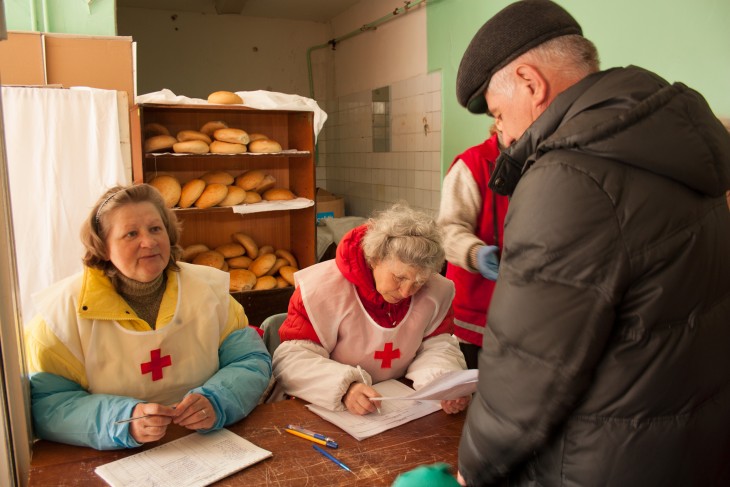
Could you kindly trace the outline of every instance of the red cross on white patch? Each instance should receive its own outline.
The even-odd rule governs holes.
[[[163,378],[163,368],[171,365],[171,356],[169,355],[161,356],[161,349],[150,350],[151,362],[141,363],[141,373],[143,374],[152,373],[152,379],[154,382]]]
[[[381,368],[391,368],[392,364],[391,365],[392,360],[400,358],[400,349],[393,349],[393,342],[389,342],[384,345],[384,350],[375,352],[373,357],[377,360],[382,360],[381,364]]]

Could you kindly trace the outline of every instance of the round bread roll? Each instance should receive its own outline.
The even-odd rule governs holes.
[[[244,199],[243,203],[248,204],[254,204],[262,201],[261,195],[259,193],[252,191],[248,191],[250,192],[246,192],[246,195]]]
[[[172,148],[174,144],[178,142],[176,138],[170,135],[156,135],[145,140],[144,145],[144,152],[149,153],[149,152],[166,151]]]
[[[256,153],[274,153],[282,151],[282,147],[278,142],[268,139],[258,139],[250,142],[248,148],[249,152]]]
[[[201,126],[200,132],[208,136],[212,141],[213,133],[217,130],[223,128],[228,128],[228,124],[223,121],[210,121]]]
[[[277,273],[280,268],[286,265],[288,265],[288,261],[285,259],[281,258],[277,258],[274,265],[272,267],[265,275],[272,276]]]
[[[209,250],[200,253],[193,258],[192,263],[198,265],[203,265],[216,268],[221,270],[225,262],[224,256],[218,252],[214,250]]]
[[[223,255],[226,259],[240,256],[244,256],[245,251],[244,247],[240,244],[231,242],[222,245],[215,248],[215,250]]]
[[[250,271],[246,269],[231,269],[229,272],[230,276],[229,289],[230,292],[238,292],[250,290],[253,288],[257,280],[256,276]]]
[[[224,91],[217,91],[210,94],[207,99],[208,103],[219,104],[242,104],[243,100],[240,96],[232,92],[223,90]]]
[[[256,290],[264,290],[273,289],[277,287],[277,283],[276,278],[272,276],[266,275],[267,276],[262,276],[258,278],[256,283],[253,289]]]
[[[219,206],[223,207],[239,205],[243,203],[246,195],[246,191],[237,186],[233,185],[228,185],[228,193],[225,199],[219,203]]]
[[[279,269],[280,276],[284,278],[289,285],[294,286],[295,284],[294,278],[294,274],[298,269],[292,266],[284,266]]]
[[[179,208],[189,208],[200,196],[205,189],[206,183],[202,179],[196,178],[190,180],[183,185],[181,195],[179,202]]]
[[[199,244],[193,244],[184,248],[182,255],[182,260],[185,262],[191,262],[199,254],[206,251],[210,250],[207,245],[198,243]]]
[[[266,245],[259,247],[259,253],[262,254],[270,253],[274,254],[274,250],[273,246],[269,245]]]
[[[289,265],[296,268],[299,268],[297,260],[292,253],[287,250],[283,249],[279,249],[275,251],[275,256],[286,259]]]
[[[200,178],[208,184],[217,183],[223,184],[227,186],[233,184],[234,178],[231,174],[225,171],[221,170],[216,170],[204,173]]]
[[[276,276],[277,286],[277,288],[285,288],[290,286],[290,285],[284,278],[280,276]]]
[[[209,149],[211,153],[226,154],[235,154],[248,152],[247,151],[246,145],[242,144],[225,142],[224,141],[214,140],[210,145]]]
[[[231,269],[248,269],[248,268],[253,260],[249,256],[240,256],[227,259],[226,261]]]
[[[207,185],[198,199],[195,201],[194,206],[201,209],[206,209],[218,205],[227,195],[228,190],[227,186],[219,183],[213,183]]]
[[[250,140],[249,136],[247,132],[241,129],[235,128],[224,128],[216,130],[213,134],[213,137],[215,140],[232,143],[243,144],[248,144]]]
[[[177,140],[181,142],[193,140],[198,140],[203,141],[207,144],[210,144],[212,141],[211,137],[199,131],[193,130],[183,130],[178,132],[176,136]]]
[[[251,133],[253,134],[249,134],[249,137],[251,142],[256,140],[265,139],[269,139],[269,137],[263,134],[257,133]]]
[[[174,176],[166,175],[160,175],[153,178],[149,183],[149,184],[157,189],[161,193],[167,208],[172,208],[177,204],[181,196],[181,187],[179,181]]]
[[[144,137],[149,138],[158,135],[171,135],[168,129],[164,125],[157,123],[146,123],[143,129]]]
[[[235,178],[235,185],[240,187],[246,191],[253,191],[264,179],[266,175],[265,171],[257,170],[250,170],[240,175]]]
[[[261,254],[251,263],[248,269],[252,272],[258,277],[265,275],[274,265],[276,261],[276,256],[273,254]]]
[[[176,153],[205,154],[210,151],[209,145],[205,141],[199,140],[187,140],[189,141],[178,142],[173,145],[173,151]]]
[[[263,199],[268,201],[272,201],[291,200],[297,197],[289,190],[285,188],[273,188],[266,191],[261,195]]]
[[[221,269],[222,271],[228,272],[229,270],[229,266],[227,262],[225,260]]]
[[[255,189],[255,191],[261,194],[270,189],[274,187],[276,180],[274,177],[267,173],[263,180],[259,183]]]
[[[246,249],[246,253],[250,258],[255,259],[257,258],[259,253],[258,246],[252,237],[246,234],[241,232],[237,232],[232,235],[233,240],[239,243]]]

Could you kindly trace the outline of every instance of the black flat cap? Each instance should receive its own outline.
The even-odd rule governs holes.
[[[509,5],[496,14],[483,25],[472,39],[463,56],[458,71],[456,85],[458,102],[472,113],[486,113],[487,107],[484,94],[493,75],[510,62],[529,50],[553,38],[566,35],[582,35],[582,29],[573,17],[559,5],[549,0],[522,0]]]

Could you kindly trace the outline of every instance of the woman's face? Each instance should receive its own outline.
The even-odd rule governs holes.
[[[126,277],[140,282],[151,282],[159,276],[167,266],[170,256],[170,243],[168,234],[161,217],[155,206],[149,202],[127,204],[118,208],[107,214],[106,221],[109,226],[109,230],[105,242],[108,257],[115,267]]]
[[[388,303],[394,304],[417,293],[426,281],[431,277],[432,271],[405,264],[398,260],[393,258],[389,258],[373,265],[373,273],[376,289]]]

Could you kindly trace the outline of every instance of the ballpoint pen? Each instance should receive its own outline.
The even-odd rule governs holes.
[[[334,448],[337,448],[337,443],[335,439],[312,431],[301,427],[297,425],[289,424],[288,423],[287,428],[313,437],[317,439],[332,443]]]
[[[357,368],[359,372],[362,379],[363,383],[367,385],[367,382],[362,369],[360,365],[357,365]],[[376,409],[378,413],[378,414],[382,414],[380,409],[376,404]]]
[[[285,431],[293,435],[322,445],[327,446],[331,448],[338,448],[338,444],[336,442],[317,438],[305,433],[301,432],[288,428],[286,428]]]
[[[124,419],[115,421],[114,424],[122,424],[142,419],[149,417],[159,415],[157,414],[144,414],[146,415],[134,416]],[[173,406],[168,406],[175,410],[176,405],[171,405]]]
[[[312,445],[314,449],[342,468],[352,473],[355,473],[352,470],[339,460],[326,451],[320,447],[316,445]]]

